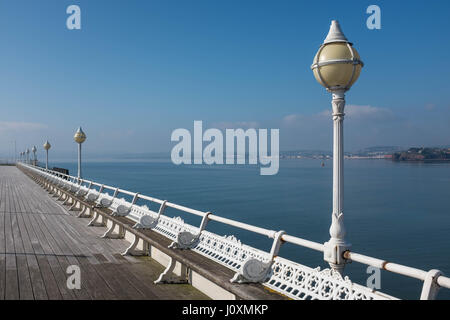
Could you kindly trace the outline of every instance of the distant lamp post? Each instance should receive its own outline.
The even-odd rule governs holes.
[[[49,144],[48,140],[44,143],[43,147],[46,151],[46,169],[48,169],[48,151],[51,147],[50,142]]]
[[[315,57],[311,68],[317,81],[329,91],[332,95],[332,114],[334,131],[333,138],[333,200],[332,223],[329,231],[331,237],[329,241],[324,244],[324,260],[328,262],[333,269],[339,272],[343,271],[346,261],[343,256],[344,252],[350,249],[351,245],[345,241],[345,232],[343,209],[344,209],[343,176],[344,162],[343,129],[345,98],[345,94],[359,77],[363,64],[358,53],[344,35],[337,20],[333,20],[328,34],[324,42],[319,49]]]
[[[26,161],[29,165],[30,162],[29,159],[29,155],[30,151],[27,147],[26,152]]]
[[[37,149],[36,146],[33,146],[32,149],[33,155],[34,153],[33,160],[33,165],[37,166],[35,165],[37,165],[37,160],[36,153]]]
[[[86,136],[81,127],[80,126],[74,136],[74,139],[77,144],[78,142],[78,178],[80,179],[82,178],[81,159],[81,147],[82,143],[86,140]]]

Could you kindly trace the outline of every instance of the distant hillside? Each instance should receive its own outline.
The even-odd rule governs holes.
[[[425,162],[438,161],[450,161],[450,148],[425,148],[411,148],[406,151],[393,153],[392,160],[397,161],[421,161]]]

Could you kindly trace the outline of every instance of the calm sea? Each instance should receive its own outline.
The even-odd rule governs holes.
[[[274,230],[285,230],[288,234],[323,243],[328,240],[332,203],[332,163],[328,161],[321,167],[322,160],[281,160],[279,174],[274,176],[259,176],[259,166],[208,166],[204,165],[178,166],[163,160],[124,162],[84,162],[83,173],[85,178],[205,211],[209,211],[222,216]],[[353,244],[352,251],[426,270],[436,268],[450,276],[450,164],[426,164],[396,163],[385,160],[345,160],[345,220],[348,240]],[[419,299],[421,288],[421,281],[382,271],[381,276],[381,291],[402,298]],[[234,234],[244,243],[269,251],[272,242],[267,238],[211,221],[206,229],[225,235]],[[281,250],[280,255],[311,267],[327,267],[320,253],[285,243]],[[355,282],[365,285],[368,275],[365,266],[354,262],[346,267],[345,273]],[[199,224],[200,219],[170,209],[166,214],[180,216],[190,223]],[[53,165],[69,169],[71,174],[76,175],[76,163],[54,163]],[[439,299],[450,299],[450,290],[442,289],[439,294]]]

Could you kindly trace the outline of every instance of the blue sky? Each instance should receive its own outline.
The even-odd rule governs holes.
[[[365,64],[361,77],[347,95],[347,112],[345,137],[346,149],[351,150],[374,145],[450,145],[449,58],[450,3],[446,1],[245,1],[152,1],[0,0],[0,155],[9,155],[15,139],[19,150],[36,143],[38,149],[48,137],[56,154],[75,154],[76,148],[72,136],[80,124],[88,136],[85,146],[86,154],[121,152],[169,152],[174,144],[170,140],[170,133],[178,127],[192,129],[194,120],[204,120],[205,126],[221,128],[242,127],[280,128],[280,149],[331,149],[330,96],[313,78],[310,66],[318,47],[325,37],[332,19],[339,20],[345,34],[359,52]],[[369,30],[366,26],[366,7],[375,3],[381,7],[382,30]],[[66,8],[73,3],[81,7],[82,30],[66,29]]]

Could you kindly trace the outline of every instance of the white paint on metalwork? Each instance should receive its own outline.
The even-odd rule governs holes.
[[[174,270],[176,266],[176,260],[171,257],[168,265],[165,270],[161,273],[157,280],[154,281],[155,284],[168,283],[186,283],[188,282],[187,271],[186,267],[182,265],[181,276],[177,276],[174,274]]]
[[[249,258],[244,263],[241,268],[234,276],[230,281],[232,283],[261,283],[267,281],[270,275],[271,267],[272,263],[270,261],[265,263],[257,259]]]
[[[434,269],[428,272],[426,278],[425,278],[422,290],[420,299],[423,300],[434,300],[436,297],[439,289],[439,285],[437,283],[437,278],[441,276],[442,272],[438,270]]]
[[[284,259],[280,257],[276,257],[272,268],[273,272],[271,279],[265,285],[275,290],[280,292],[293,299],[310,300],[370,300],[397,299],[393,297],[356,284],[352,283],[348,277],[342,277],[340,273],[331,269],[320,270],[319,267],[315,269]]]
[[[198,243],[202,232],[205,229],[208,222],[208,216],[212,213],[208,212],[203,216],[201,223],[201,224],[196,233],[195,233],[188,231],[181,231],[177,234],[176,239],[169,247],[170,248],[181,249],[191,249],[197,246]]]
[[[346,232],[344,224],[344,189],[343,185],[344,181],[344,157],[343,134],[343,128],[345,100],[345,91],[342,90],[333,92],[332,107],[333,125],[334,129],[333,140],[333,201],[332,222],[329,231],[331,237],[329,241],[324,243],[324,260],[328,262],[333,269],[342,273],[346,262],[346,260],[343,255],[345,251],[350,250],[351,246],[345,239]]]
[[[284,231],[280,231],[276,233],[270,253],[268,261],[265,259],[258,259],[250,257],[246,260],[240,269],[230,281],[230,282],[243,283],[253,282],[254,283],[258,283],[266,282],[270,278],[272,269],[271,268],[274,261],[275,256],[277,256],[282,243],[281,237],[286,233]]]

